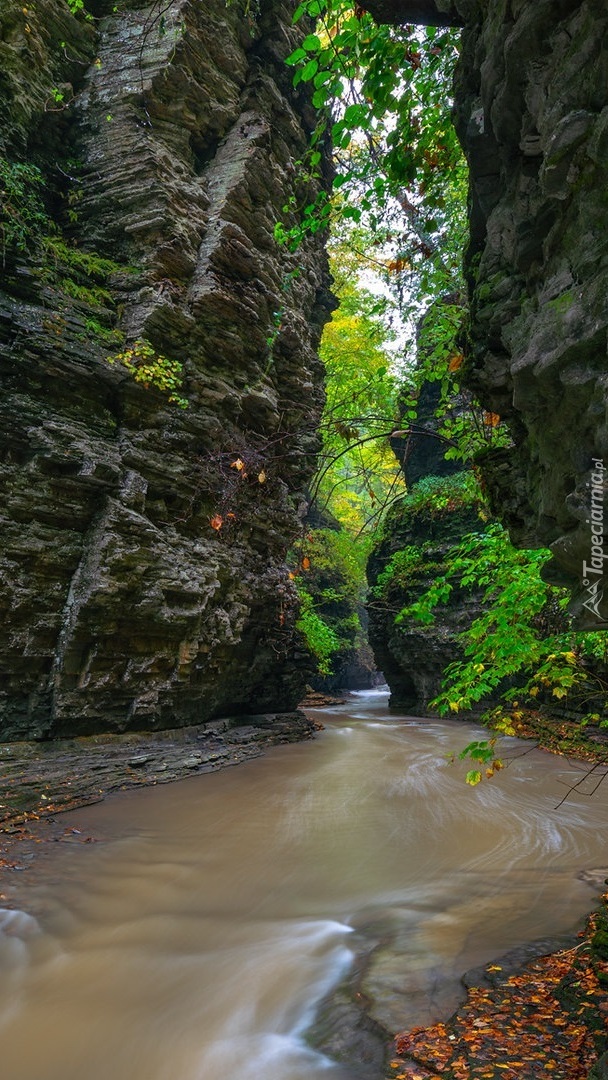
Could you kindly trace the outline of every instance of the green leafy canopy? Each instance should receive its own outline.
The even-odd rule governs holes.
[[[451,120],[451,85],[459,38],[454,31],[377,25],[368,13],[356,12],[343,0],[305,0],[295,11],[294,22],[307,15],[316,21],[316,32],[308,34],[286,62],[294,67],[294,84],[310,83],[318,119],[304,167],[320,178],[324,145],[331,139],[335,169],[331,195],[322,190],[315,203],[283,208],[292,220],[278,224],[277,235],[294,249],[306,233],[327,226],[333,213],[356,223],[364,222],[376,235],[377,243],[393,253],[386,261],[404,288],[417,288],[427,296],[460,288],[460,268],[465,226],[466,168]]]

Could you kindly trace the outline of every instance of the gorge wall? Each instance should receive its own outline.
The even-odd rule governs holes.
[[[180,726],[222,715],[292,708],[302,695],[302,678],[293,663],[296,598],[283,558],[298,529],[317,444],[316,426],[323,399],[321,369],[315,350],[332,302],[321,238],[306,241],[295,257],[275,243],[273,231],[285,205],[311,199],[294,165],[303,154],[314,118],[283,61],[306,28],[292,29],[290,4],[278,0],[190,3],[185,0],[89,4],[94,18],[73,17],[65,0],[40,0],[34,6],[7,0],[0,15],[0,250],[3,268],[0,296],[2,589],[0,739]]]
[[[412,715],[429,715],[429,703],[440,694],[446,666],[464,658],[463,647],[458,638],[483,611],[483,600],[481,591],[454,585],[450,596],[437,607],[435,619],[429,625],[410,617],[400,620],[400,612],[418,601],[447,569],[455,551],[465,534],[484,531],[487,514],[472,476],[457,462],[445,458],[445,444],[435,437],[439,424],[436,417],[440,396],[439,383],[425,382],[421,388],[416,407],[415,429],[405,438],[392,441],[406,480],[407,493],[389,509],[368,560],[367,573],[370,589],[368,600],[368,631],[377,666],[382,671],[391,690],[390,706]],[[426,318],[433,320],[432,307]]]
[[[465,261],[471,301],[470,337],[465,380],[487,410],[501,416],[510,427],[514,445],[507,450],[490,452],[481,463],[495,513],[508,525],[513,541],[521,547],[550,547],[553,557],[545,570],[548,581],[569,586],[573,594],[573,611],[579,626],[595,629],[608,625],[608,591],[604,587],[608,545],[603,539],[605,468],[608,463],[607,384],[608,296],[608,245],[606,234],[608,175],[608,10],[594,0],[488,0],[370,0],[364,5],[379,21],[463,26],[463,47],[456,84],[455,122],[470,166],[470,244]]]

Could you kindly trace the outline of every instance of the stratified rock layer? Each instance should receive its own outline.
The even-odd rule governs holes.
[[[48,221],[25,220],[34,203],[10,191],[3,207],[9,230],[24,223],[27,235],[5,246],[0,312],[2,519],[1,737],[5,739],[167,727],[203,722],[213,716],[291,708],[300,697],[302,680],[292,663],[296,598],[282,560],[299,524],[303,494],[314,464],[316,422],[322,403],[322,376],[315,350],[331,301],[321,240],[306,243],[295,258],[274,242],[274,226],[289,199],[308,200],[293,165],[306,149],[309,129],[306,96],[293,90],[284,58],[298,43],[287,4],[273,0],[251,5],[169,0],[159,16],[157,4],[97,5],[95,24],[72,18],[62,0],[45,0],[28,8],[10,0],[0,19],[2,154],[11,179],[20,160],[36,163],[46,181],[40,191]],[[170,402],[161,387],[139,383],[115,356],[142,340],[157,355],[184,365],[186,409]],[[77,251],[118,264],[78,263]]]

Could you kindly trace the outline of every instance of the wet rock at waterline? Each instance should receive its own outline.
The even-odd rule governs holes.
[[[270,746],[311,739],[319,726],[300,710],[289,713],[276,713],[246,718],[254,722],[243,725],[238,717],[155,733],[110,734],[39,742],[14,742],[0,745],[0,819],[6,842],[0,846],[0,854],[11,849],[11,836],[22,822],[45,817],[45,827],[54,829],[54,814],[76,807],[100,801],[111,792],[128,788],[164,784],[200,773],[208,773],[258,757]],[[20,858],[25,844],[19,843]],[[62,832],[61,817],[56,827]]]
[[[3,277],[0,306],[2,514],[2,593],[0,738],[13,739],[174,727],[226,715],[294,708],[305,689],[294,642],[295,592],[284,565],[285,552],[297,532],[317,446],[316,425],[322,403],[321,368],[315,350],[332,302],[321,239],[309,240],[294,257],[274,241],[273,229],[286,203],[310,199],[293,165],[305,151],[313,119],[304,89],[294,90],[284,60],[306,27],[291,28],[291,7],[277,0],[250,5],[169,1],[158,19],[148,3],[91,4],[96,21],[72,18],[64,0],[43,0],[29,7],[7,0],[0,15],[1,180],[6,216],[1,232]]]

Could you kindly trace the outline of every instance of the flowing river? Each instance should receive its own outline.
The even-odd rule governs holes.
[[[163,786],[122,793],[63,818],[97,839],[96,844],[55,844],[52,859],[39,860],[17,881],[23,911],[0,910],[0,1075],[7,1080],[346,1080],[354,1074],[308,1046],[305,1037],[320,1001],[348,972],[367,942],[382,941],[372,979],[380,1018],[403,1028],[449,1013],[459,998],[458,979],[464,970],[534,938],[571,930],[598,893],[579,874],[603,866],[608,812],[601,791],[593,797],[574,792],[557,811],[554,806],[581,774],[572,764],[512,742],[516,758],[505,772],[473,789],[463,783],[464,768],[447,763],[448,751],[461,749],[477,729],[461,723],[404,719],[388,713],[384,694],[369,691],[336,708],[315,712],[327,727],[313,742],[276,748],[245,765]]]

